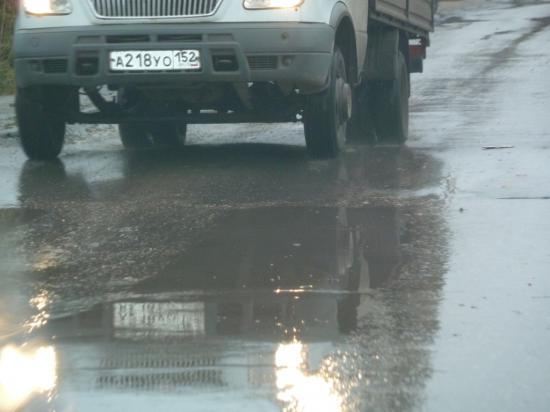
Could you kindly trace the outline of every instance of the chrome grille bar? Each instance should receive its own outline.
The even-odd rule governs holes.
[[[208,16],[214,14],[222,0],[89,0],[97,17],[102,18],[158,18],[181,17],[193,17]]]

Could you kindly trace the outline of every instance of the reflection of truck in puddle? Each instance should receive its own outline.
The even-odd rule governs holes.
[[[275,325],[281,322],[285,329],[294,327],[304,333],[315,335],[316,319],[325,325],[328,320],[334,324],[335,334],[341,329],[348,331],[353,328],[349,326],[350,310],[357,310],[360,295],[370,288],[376,288],[393,275],[400,259],[399,244],[400,228],[396,209],[385,207],[364,209],[308,208],[253,209],[232,213],[199,243],[164,269],[163,273],[137,287],[144,293],[163,293],[176,290],[186,291],[188,295],[202,296],[208,308],[211,301],[216,308],[216,327],[210,333],[231,334],[271,335]]]
[[[129,393],[149,393],[135,409],[141,410],[178,394],[172,401],[194,408],[214,398],[228,397],[228,410],[239,405],[248,407],[266,402],[264,410],[273,409],[277,399],[285,404],[318,402],[325,393],[325,403],[340,403],[339,384],[327,369],[337,368],[340,361],[330,355],[338,348],[345,350],[345,335],[355,329],[358,317],[369,316],[368,294],[394,275],[400,262],[400,228],[397,211],[393,208],[380,207],[365,209],[301,208],[259,209],[234,212],[209,235],[167,268],[162,275],[139,286],[135,295],[72,317],[51,321],[45,332],[56,337],[55,344],[60,360],[59,407],[76,402],[80,410],[86,410],[104,399],[109,399],[112,410],[117,410],[116,395],[125,403]]]

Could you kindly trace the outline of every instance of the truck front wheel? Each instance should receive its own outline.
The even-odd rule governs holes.
[[[183,146],[185,142],[187,130],[187,125],[174,122],[172,123],[155,123],[151,124],[135,123],[123,123],[119,125],[119,133],[123,146],[128,149],[143,149],[155,147],[160,147],[175,148]]]
[[[403,144],[407,140],[409,124],[409,99],[410,89],[408,68],[402,53],[398,54],[397,79],[390,81],[383,81],[377,82],[374,86],[374,114],[376,133],[378,142],[383,143]]]
[[[21,146],[28,157],[35,160],[53,160],[60,154],[64,144],[65,132],[65,122],[59,110],[63,105],[68,95],[64,91],[53,88],[35,87],[28,88],[18,88],[16,92],[16,100],[15,105]]]
[[[347,79],[346,62],[340,49],[336,46],[334,51],[328,87],[324,92],[308,97],[304,114],[304,125],[307,150],[310,156],[317,158],[328,158],[337,156],[339,152],[345,145],[347,124],[352,112],[352,91]]]

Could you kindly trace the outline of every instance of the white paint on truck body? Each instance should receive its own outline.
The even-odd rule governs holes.
[[[348,9],[353,20],[356,30],[366,31],[367,25],[368,2],[364,0],[306,0],[300,7],[285,9],[250,10],[244,8],[242,0],[223,0],[216,12],[212,16],[165,18],[114,18],[106,19],[97,17],[89,1],[85,0],[78,2],[73,2],[73,11],[70,15],[60,16],[39,16],[29,15],[20,7],[18,29],[49,28],[75,26],[86,26],[100,24],[110,25],[117,24],[156,23],[160,24],[183,23],[187,24],[198,23],[246,23],[279,22],[330,23],[333,10],[338,3],[344,4]]]
[[[66,27],[87,27],[97,25],[133,25],[144,23],[164,25],[169,24],[220,23],[311,23],[334,24],[340,21],[336,14],[341,14],[342,10],[351,18],[356,35],[357,59],[360,71],[365,58],[367,43],[368,12],[369,4],[367,0],[305,0],[301,6],[294,8],[289,8],[258,10],[249,10],[244,8],[242,0],[221,0],[221,4],[211,16],[167,18],[101,18],[97,16],[89,0],[81,1],[73,1],[73,11],[70,15],[58,16],[36,16],[27,14],[21,6],[16,26],[17,30],[46,29],[52,29]]]

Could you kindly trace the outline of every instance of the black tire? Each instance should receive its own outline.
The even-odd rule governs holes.
[[[33,87],[29,88],[17,88],[15,105],[21,146],[28,158],[35,160],[51,160],[57,158],[63,148],[65,137],[65,122],[59,110],[65,103],[68,96],[66,91],[54,88]]]
[[[123,123],[119,125],[119,133],[123,146],[128,149],[144,149],[156,147],[175,148],[184,146],[188,127],[184,124],[175,123],[156,123],[152,124],[134,123]]]
[[[150,129],[154,145],[158,147],[174,148],[183,147],[185,144],[187,133],[187,125],[183,123],[159,123],[151,125]]]
[[[410,89],[408,68],[403,54],[399,53],[398,57],[397,80],[376,82],[374,93],[374,113],[376,132],[378,142],[383,143],[402,144],[408,139],[409,119],[409,99]]]
[[[373,109],[374,105],[373,100],[373,91],[372,82],[367,82],[365,79],[361,84],[356,87],[353,92],[353,109],[352,116],[347,127],[347,141],[357,143],[376,143],[376,131],[374,121]]]
[[[123,123],[119,125],[119,134],[124,148],[129,149],[143,149],[152,147],[152,141],[150,138],[146,125],[139,123]]]
[[[328,88],[321,93],[309,96],[307,100],[304,115],[304,126],[307,149],[309,156],[316,158],[329,158],[336,157],[345,144],[347,125],[352,110],[352,97],[351,88],[347,82],[347,71],[345,59],[340,49],[336,46],[333,55]]]

